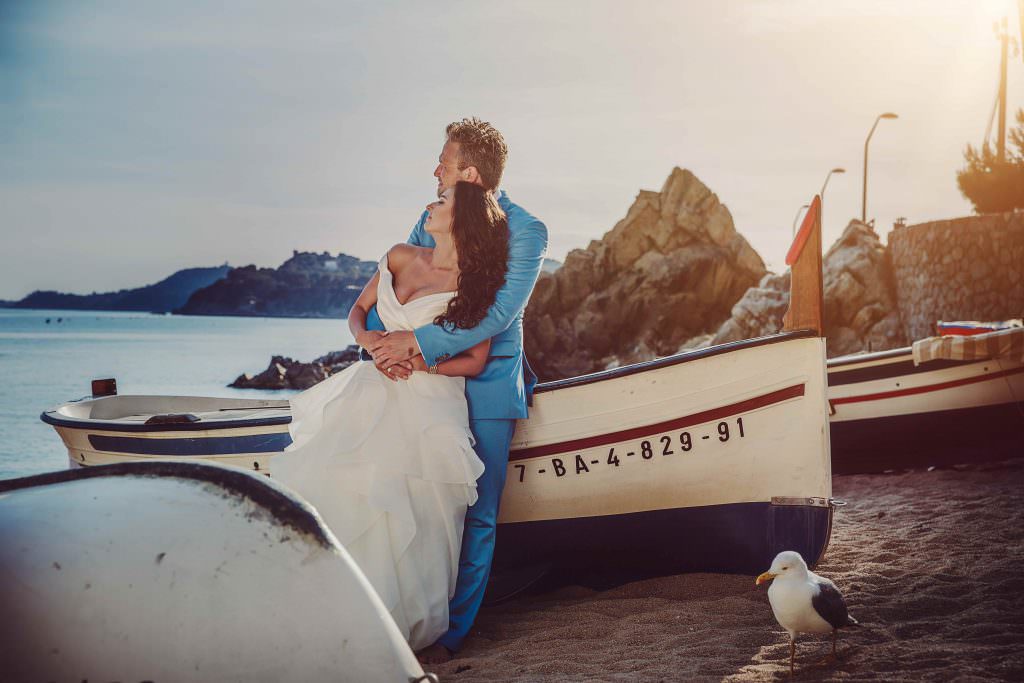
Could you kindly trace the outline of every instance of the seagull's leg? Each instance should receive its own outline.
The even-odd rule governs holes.
[[[794,674],[795,648],[795,637],[790,636],[791,653],[790,672],[792,678]]]
[[[837,636],[838,630],[834,628],[832,634],[832,654],[834,658],[838,660],[837,649]]]

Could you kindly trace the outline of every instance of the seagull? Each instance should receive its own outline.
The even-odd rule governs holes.
[[[768,591],[769,602],[777,622],[789,633],[791,654],[790,669],[791,677],[794,671],[796,633],[832,633],[832,653],[836,658],[836,635],[839,628],[859,624],[849,613],[843,597],[833,582],[810,571],[800,554],[794,551],[783,551],[776,556],[769,570],[758,576],[755,585],[774,580]]]

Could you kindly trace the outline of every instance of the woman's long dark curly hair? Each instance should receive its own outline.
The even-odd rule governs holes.
[[[467,329],[474,327],[482,321],[504,282],[507,268],[509,235],[507,219],[491,191],[472,183],[461,181],[455,185],[451,232],[458,256],[459,275],[456,295],[449,301],[446,311],[433,320],[437,325]]]

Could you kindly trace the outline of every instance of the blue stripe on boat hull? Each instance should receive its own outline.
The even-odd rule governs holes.
[[[260,453],[274,453],[282,451],[292,442],[288,432],[276,433],[222,437],[211,437],[164,439],[113,436],[90,434],[88,438],[91,445],[99,451],[159,456],[203,456]]]
[[[722,505],[652,511],[608,516],[498,524],[494,567],[499,571],[505,567],[549,561],[571,571],[607,574],[611,569],[623,582],[634,576],[688,572],[719,572],[757,574],[769,567],[776,554],[784,550],[796,550],[813,566],[820,558],[828,543],[831,527],[831,508],[806,506],[778,506],[767,503],[737,503]]]
[[[883,417],[873,419],[837,422],[830,424],[833,474],[847,474],[997,460],[1024,454],[1024,403],[1007,403],[991,406]]]

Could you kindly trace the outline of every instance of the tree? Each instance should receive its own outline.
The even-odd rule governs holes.
[[[1016,148],[1016,153],[1007,148],[1007,159],[1001,163],[987,141],[978,150],[969,145],[964,152],[966,167],[957,172],[957,182],[962,195],[972,203],[976,213],[995,213],[1024,208],[1024,109],[1019,109],[1016,115],[1017,126],[1009,132],[1011,146]]]

